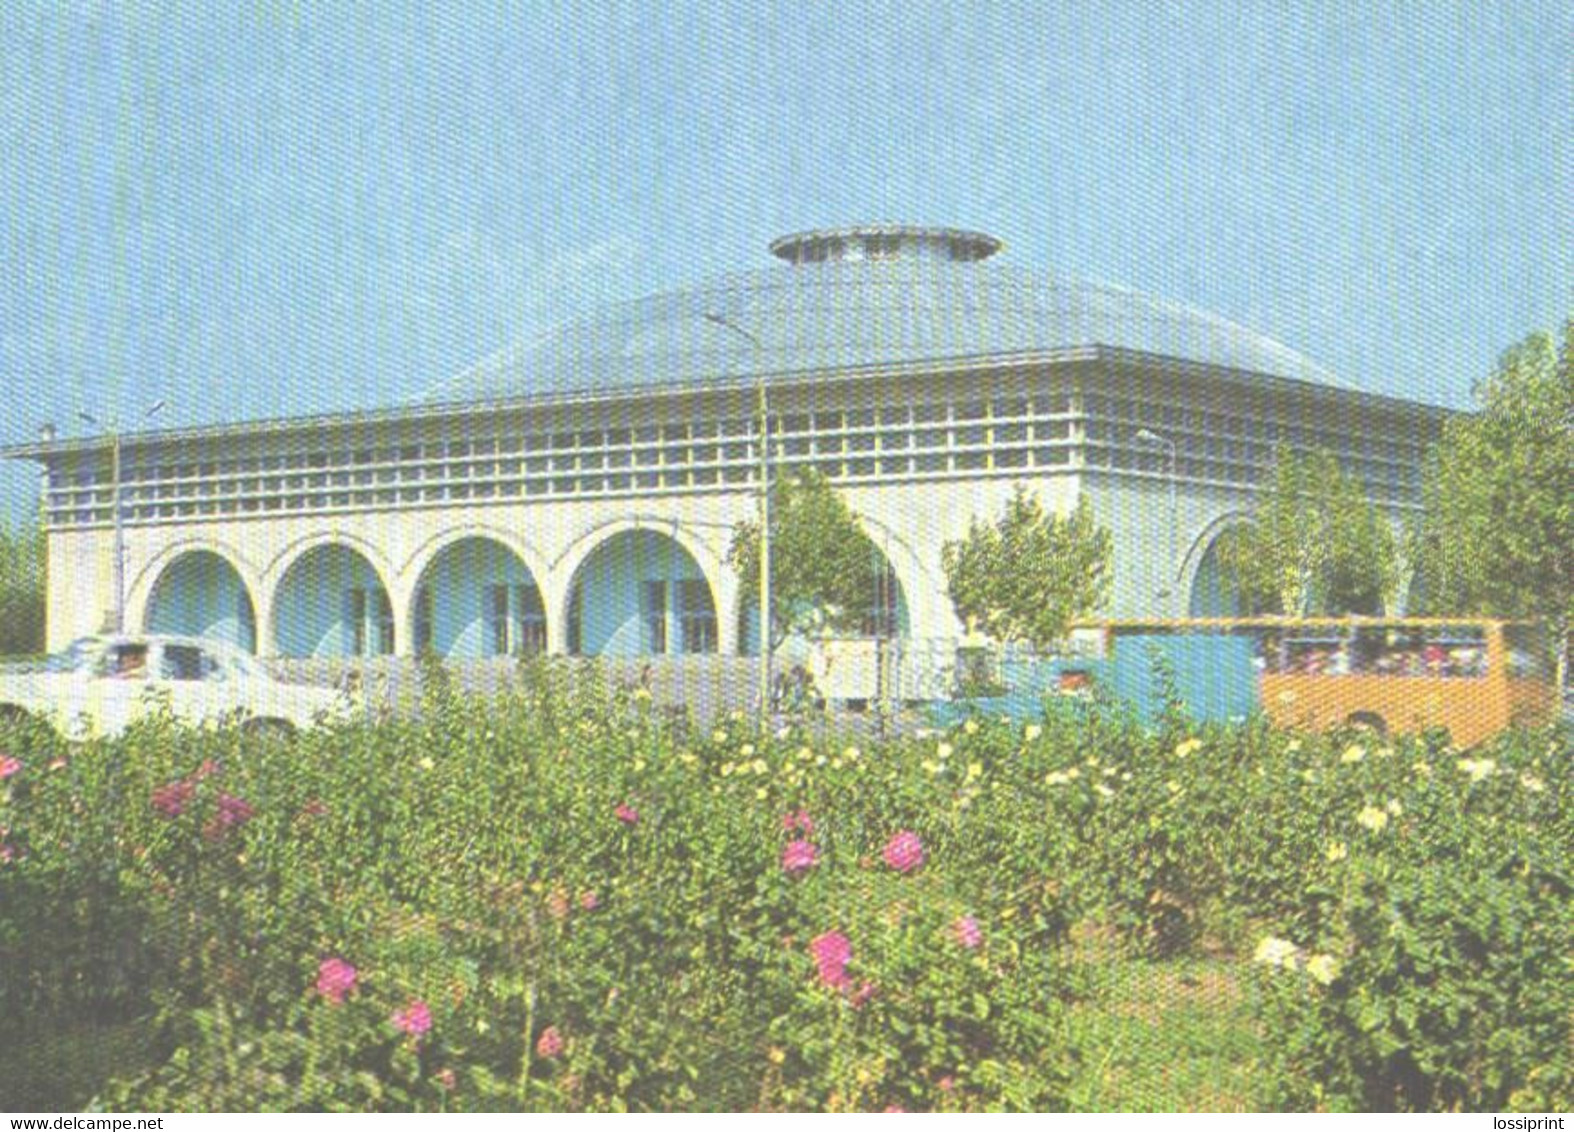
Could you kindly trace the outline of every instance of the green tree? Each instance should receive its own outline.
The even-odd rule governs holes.
[[[1041,650],[1064,638],[1071,623],[1094,612],[1106,602],[1111,582],[1112,539],[1108,531],[1097,524],[1085,498],[1068,517],[1047,513],[1036,496],[1019,485],[994,524],[972,520],[966,539],[946,543],[941,552],[951,600],[958,615],[998,641],[1024,641]]]
[[[42,651],[44,644],[45,610],[45,542],[42,530],[36,525],[23,524],[14,529],[0,524],[0,655],[30,654]]]
[[[1413,541],[1423,602],[1428,612],[1442,614],[1471,613],[1539,620],[1563,646],[1559,655],[1566,674],[1566,639],[1574,619],[1574,320],[1565,321],[1560,344],[1547,332],[1533,334],[1503,354],[1493,373],[1474,389],[1478,411],[1448,419],[1428,467],[1424,490],[1424,511]]]
[[[798,470],[784,476],[773,486],[770,514],[771,546],[771,644],[773,648],[791,633],[862,631],[888,578],[888,564],[849,507],[824,476],[812,470]],[[743,601],[759,606],[759,523],[751,518],[737,524],[727,559],[739,576]]]
[[[1255,501],[1251,522],[1235,530],[1234,537],[1219,544],[1220,572],[1243,606],[1252,610],[1274,610],[1293,616],[1336,615],[1355,612],[1374,613],[1391,604],[1399,586],[1399,544],[1385,518],[1365,497],[1359,480],[1344,473],[1333,454],[1320,450],[1303,456],[1280,450],[1271,482]]]

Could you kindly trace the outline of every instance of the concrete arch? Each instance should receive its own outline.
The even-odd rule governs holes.
[[[687,651],[733,651],[732,635],[720,613],[735,604],[736,583],[713,548],[674,519],[632,515],[600,523],[574,540],[555,561],[547,592],[551,651],[620,655],[672,654]],[[702,579],[710,601],[708,639],[703,648],[693,649],[678,592],[679,582]],[[670,583],[661,590],[662,615],[646,607],[644,587],[659,582]],[[621,554],[632,561],[621,562],[607,556]],[[583,585],[588,594],[582,590],[576,610],[576,589]],[[584,573],[594,565],[601,575]]]
[[[401,580],[400,599],[408,602],[412,652],[430,651],[440,656],[473,658],[536,654],[547,650],[547,623],[541,571],[532,567],[513,539],[489,529],[473,527],[449,532],[431,540],[414,555]]]
[[[387,566],[370,556],[364,540],[330,535],[303,540],[277,558],[271,568],[266,639],[270,652],[299,657],[337,657],[393,653],[395,644],[408,637],[388,582]],[[305,577],[307,570],[316,570],[315,577]]]
[[[331,530],[322,531],[293,540],[281,548],[263,569],[259,578],[259,585],[271,593],[275,591],[280,580],[299,560],[316,548],[327,545],[340,545],[355,551],[368,561],[386,587],[396,577],[389,561],[382,549],[363,537],[347,532]]]
[[[905,539],[883,523],[860,516],[872,544],[889,568],[896,585],[896,592],[890,604],[896,618],[892,631],[896,637],[951,637],[957,634],[956,620],[949,604],[935,598],[944,595],[945,587],[931,583],[929,570]],[[759,631],[757,607],[745,602],[739,585],[735,605],[726,613],[738,627],[739,652],[757,656]]]
[[[240,567],[231,556],[209,546],[187,545],[177,553],[160,555],[161,564],[156,574],[137,580],[147,593],[131,606],[134,612],[130,623],[134,631],[209,638],[224,641],[254,654],[258,645],[257,600]]]
[[[394,579],[407,587],[414,586],[433,561],[448,548],[469,538],[479,538],[498,543],[520,560],[538,580],[544,580],[550,574],[550,565],[546,557],[507,528],[490,524],[469,522],[447,527],[426,539],[407,558]]]
[[[1205,525],[1190,545],[1180,564],[1175,585],[1186,598],[1179,615],[1187,617],[1205,617],[1233,615],[1242,612],[1237,609],[1224,608],[1227,599],[1220,588],[1216,555],[1219,542],[1233,532],[1251,525],[1253,521],[1249,512],[1235,508],[1216,516]]]
[[[211,538],[194,536],[178,539],[163,547],[147,561],[130,581],[127,591],[128,627],[137,632],[147,632],[148,604],[159,579],[167,568],[187,553],[206,551],[223,560],[234,570],[251,595],[255,608],[261,584],[261,575],[246,557],[229,545]]]
[[[909,634],[915,637],[952,637],[962,629],[947,598],[947,585],[901,534],[878,519],[860,514],[860,519],[877,548],[881,550],[895,574],[907,606],[910,621]]]

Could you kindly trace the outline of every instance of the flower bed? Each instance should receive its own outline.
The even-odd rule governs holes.
[[[1088,998],[1067,942],[1073,924],[1092,924],[1121,951],[1162,963],[1229,954],[1266,1039],[1255,1105],[1385,1108],[1556,1106],[1574,1097],[1567,940],[1574,937],[1567,732],[1524,733],[1465,754],[1434,743],[1284,735],[1257,725],[1196,733],[1177,718],[1151,734],[1103,707],[1026,726],[971,720],[942,736],[867,744],[757,735],[739,720],[687,738],[669,730],[646,699],[544,669],[499,701],[473,701],[438,687],[420,720],[343,727],[286,743],[147,721],[120,740],[74,749],[24,726],[0,734],[0,1011],[60,1024],[148,1018],[154,1068],[102,1084],[107,1106],[146,1109],[1059,1108],[1077,1102],[1075,1083],[1099,1057],[1072,1019]]]

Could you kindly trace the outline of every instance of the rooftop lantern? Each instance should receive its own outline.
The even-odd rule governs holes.
[[[992,256],[1002,248],[1002,241],[986,234],[956,229],[902,225],[868,225],[842,228],[810,230],[780,237],[769,246],[772,253],[794,265],[834,262],[870,262],[900,260],[926,260],[957,263],[976,262]]]

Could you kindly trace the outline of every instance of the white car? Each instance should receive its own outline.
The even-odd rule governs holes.
[[[324,718],[341,716],[347,707],[344,696],[330,689],[277,682],[252,656],[226,643],[200,638],[144,636],[82,638],[35,669],[0,673],[0,719],[37,717],[48,721],[72,740],[121,734],[132,721],[167,704],[175,718],[193,725],[215,725],[236,721],[249,729],[285,734],[312,727]]]

